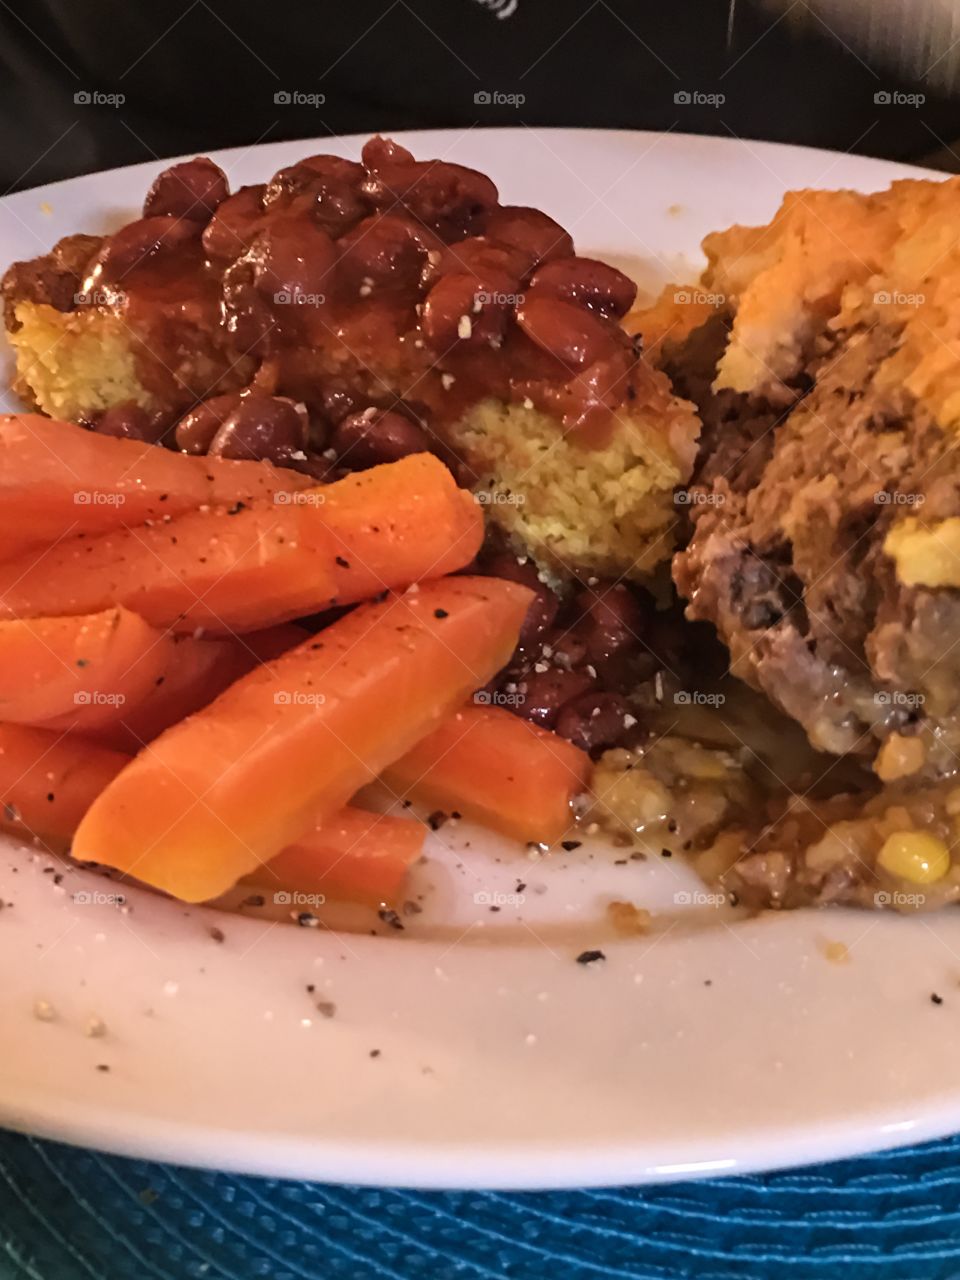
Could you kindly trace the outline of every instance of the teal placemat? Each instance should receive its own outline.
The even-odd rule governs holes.
[[[784,1173],[645,1188],[528,1194],[420,1193],[229,1176],[112,1157],[13,1135],[0,1135],[0,1279],[5,1280],[312,1280],[495,1280],[676,1280],[960,1280],[960,1137],[902,1151]]]

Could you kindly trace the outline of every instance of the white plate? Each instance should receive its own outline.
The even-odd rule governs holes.
[[[56,884],[50,860],[4,846],[0,854],[0,933],[0,1121],[16,1128],[121,1152],[213,1167],[333,1180],[435,1187],[553,1187],[640,1181],[787,1165],[928,1138],[960,1127],[960,913],[913,919],[837,913],[783,915],[734,924],[711,906],[678,911],[675,896],[699,887],[676,861],[622,862],[622,851],[601,845],[538,863],[484,835],[443,828],[422,877],[426,909],[401,932],[331,932],[229,917],[133,892],[129,912],[86,897],[111,891],[110,883],[76,870]],[[629,262],[646,288],[689,273],[702,234],[731,222],[766,220],[786,188],[829,184],[874,189],[910,172],[892,164],[786,147],[671,135],[518,129],[414,134],[405,139],[419,155],[450,157],[490,172],[508,201],[542,206],[571,228],[581,249]],[[0,260],[39,254],[63,233],[106,228],[131,215],[160,165],[153,163],[18,194],[0,203]],[[232,150],[217,156],[236,184],[259,180],[312,149],[357,154],[357,138]],[[650,938],[612,940],[604,908],[614,898],[669,911],[675,920]],[[607,960],[583,967],[575,956],[599,945]],[[829,942],[850,948],[845,965],[826,958]],[[85,1034],[93,1017],[107,1025],[105,1038]],[[315,1010],[317,999],[336,1003],[332,1019]]]

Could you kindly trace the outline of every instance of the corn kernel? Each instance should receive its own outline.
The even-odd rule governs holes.
[[[878,864],[885,871],[896,878],[916,884],[931,884],[943,878],[950,869],[950,854],[944,842],[929,833],[913,831],[898,831],[890,835],[885,842],[878,857]]]

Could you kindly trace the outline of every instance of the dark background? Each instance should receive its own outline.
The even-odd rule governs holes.
[[[960,133],[959,104],[864,61],[800,6],[761,9],[739,0],[729,37],[728,0],[349,0],[345,3],[248,0],[15,0],[0,5],[1,111],[0,185],[7,190],[116,165],[230,145],[328,134],[436,126],[535,125],[614,126],[765,138],[918,161],[939,150],[951,164],[949,145]],[[924,103],[877,103],[876,94],[924,92]],[[323,94],[321,105],[278,101],[277,94]],[[724,96],[722,103],[675,101],[678,93]],[[523,103],[476,100],[483,94],[523,95]],[[104,95],[123,95],[115,106]]]

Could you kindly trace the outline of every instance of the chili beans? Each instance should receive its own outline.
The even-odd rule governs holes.
[[[393,462],[414,453],[431,451],[431,440],[424,428],[396,411],[369,408],[361,412],[352,413],[339,424],[333,434],[331,445],[343,465],[353,470],[364,470],[383,463]]]
[[[555,719],[556,732],[587,752],[595,752],[616,745],[621,742],[635,720],[624,697],[616,693],[599,691],[583,693],[565,703]]]
[[[199,404],[176,423],[174,435],[176,446],[183,452],[195,455],[206,454],[215,436],[225,420],[239,404],[241,397],[240,393],[216,396]]]
[[[577,598],[577,603],[584,612],[577,631],[583,639],[588,659],[592,662],[603,661],[627,646],[641,642],[647,626],[647,616],[633,591],[623,583],[583,591]]]
[[[521,559],[504,551],[485,560],[483,571],[485,575],[519,583],[534,592],[534,599],[529,607],[519,638],[519,646],[523,649],[529,649],[555,619],[559,606],[558,596],[541,580],[535,563],[529,558]]]
[[[221,203],[228,197],[229,187],[225,174],[213,161],[205,157],[198,157],[192,160],[174,165],[162,172],[154,182],[144,202],[143,211],[144,217],[167,216],[190,219],[206,224]]]
[[[571,303],[552,298],[531,296],[526,299],[516,312],[517,323],[531,340],[571,370],[583,368],[618,350],[623,345],[620,333],[600,317]]]
[[[399,291],[416,290],[428,253],[443,248],[437,237],[405,215],[397,213],[383,213],[365,219],[338,240],[337,247],[339,252],[338,277],[344,297],[360,298],[386,290]]]
[[[308,210],[314,221],[332,236],[340,235],[370,213],[370,206],[359,191],[365,172],[362,165],[338,157],[321,155],[307,158],[278,172],[267,186],[264,196],[264,206],[267,212],[297,204]]]
[[[271,220],[258,236],[248,255],[254,266],[254,279],[259,293],[279,304],[323,306],[334,285],[333,272],[337,256],[333,241],[328,233],[306,216],[292,215]]]
[[[209,258],[221,262],[230,262],[245,252],[251,245],[264,220],[263,199],[265,188],[262,184],[242,188],[220,204],[204,230],[202,241],[204,251]]]
[[[496,282],[482,282],[472,275],[458,274],[442,277],[430,291],[423,305],[421,320],[421,330],[425,341],[438,356],[442,356],[457,343],[499,345],[506,331],[509,317],[508,295],[496,287]]]
[[[141,441],[147,443],[158,443],[164,433],[164,423],[159,417],[151,415],[146,409],[131,401],[110,407],[98,415],[93,426],[97,433],[113,437]]]
[[[367,176],[361,186],[362,193],[376,208],[387,209],[400,204],[426,225],[450,233],[454,239],[457,232],[462,236],[472,220],[497,206],[498,194],[495,184],[486,176],[473,169],[443,161],[385,160]]]
[[[106,239],[93,261],[92,270],[98,277],[116,282],[146,263],[160,252],[177,250],[200,236],[200,223],[191,220],[157,216],[144,218],[131,222]]]
[[[303,406],[284,398],[251,393],[240,398],[238,404],[227,416],[213,438],[208,450],[209,454],[226,458],[267,461],[280,465],[289,463],[293,455],[302,455],[307,438],[307,416]]]
[[[532,295],[553,297],[595,310],[607,316],[623,317],[636,300],[637,286],[625,274],[603,262],[585,257],[556,258],[540,266],[531,279],[528,287]]]
[[[520,683],[525,687],[522,694],[523,701],[518,704],[519,715],[549,729],[554,727],[563,708],[573,699],[589,691],[594,682],[586,672],[551,668],[544,671],[526,675]]]
[[[490,240],[497,240],[527,253],[536,265],[558,258],[568,258],[574,255],[573,240],[567,231],[558,223],[540,210],[521,206],[501,206],[492,211],[485,222],[484,233]]]

